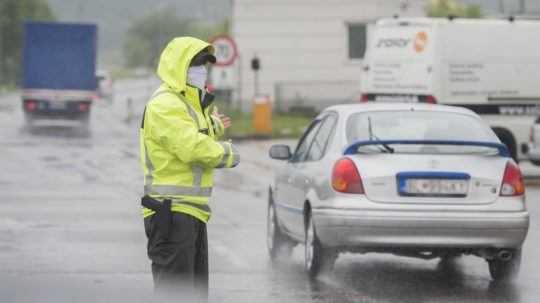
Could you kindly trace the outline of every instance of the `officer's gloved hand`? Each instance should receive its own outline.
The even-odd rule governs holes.
[[[240,155],[238,151],[234,145],[230,142],[219,142],[222,146],[224,149],[224,153],[223,157],[221,161],[216,167],[217,168],[230,168],[234,167],[238,165],[240,160]]]

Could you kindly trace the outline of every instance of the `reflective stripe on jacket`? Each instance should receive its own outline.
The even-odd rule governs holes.
[[[210,46],[206,42],[193,38],[175,38],[165,49],[161,56],[157,75],[162,79],[163,83],[150,100],[146,106],[140,132],[140,155],[145,177],[144,193],[159,200],[172,199],[172,210],[189,214],[205,222],[210,219],[210,208],[208,204],[212,192],[214,168],[225,168],[237,166],[240,157],[230,142],[217,142],[217,137],[223,134],[224,127],[219,119],[210,115],[210,108],[201,106],[201,90],[186,84],[187,69],[194,56],[203,49]],[[143,208],[144,217],[152,215],[153,211]]]

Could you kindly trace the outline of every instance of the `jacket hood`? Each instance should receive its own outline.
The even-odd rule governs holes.
[[[186,90],[187,82],[187,71],[192,60],[199,52],[208,47],[210,48],[210,53],[214,54],[214,50],[211,44],[196,38],[190,37],[178,37],[169,42],[161,54],[158,66],[157,73],[160,79],[171,88],[174,92],[179,93]]]

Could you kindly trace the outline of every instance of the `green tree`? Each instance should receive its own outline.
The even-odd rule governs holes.
[[[176,36],[185,35],[189,32],[188,28],[189,24],[188,21],[180,20],[172,10],[164,9],[137,20],[128,29],[124,43],[124,51],[126,58],[126,63],[128,67],[146,66],[149,67],[154,66],[158,59],[161,51],[169,40]]]
[[[20,65],[21,67],[22,40],[23,32],[23,22],[33,20],[45,21],[54,20],[54,16],[45,0],[1,0],[0,5],[0,85],[11,85],[16,83],[20,76],[21,72]]]
[[[154,68],[157,64],[161,52],[167,43],[175,37],[190,35],[205,40],[218,34],[222,34],[228,32],[228,22],[224,22],[216,24],[211,24],[189,20],[179,18],[173,9],[164,9],[134,21],[128,30],[123,45],[126,66],[130,68],[143,66],[144,67]]]
[[[225,20],[216,24],[212,23],[212,24],[205,22],[194,22],[190,23],[190,35],[197,38],[207,41],[213,37],[220,35],[224,35],[229,33],[230,24],[229,20]]]
[[[466,5],[456,0],[430,0],[426,8],[426,12],[429,17],[448,17],[450,16],[466,18],[481,18],[482,14],[480,6],[476,5]]]

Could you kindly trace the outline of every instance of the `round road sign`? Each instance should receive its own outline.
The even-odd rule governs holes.
[[[210,41],[213,46],[215,50],[216,61],[215,66],[227,66],[233,64],[238,55],[237,48],[235,43],[233,39],[228,36],[218,36],[211,39]]]

